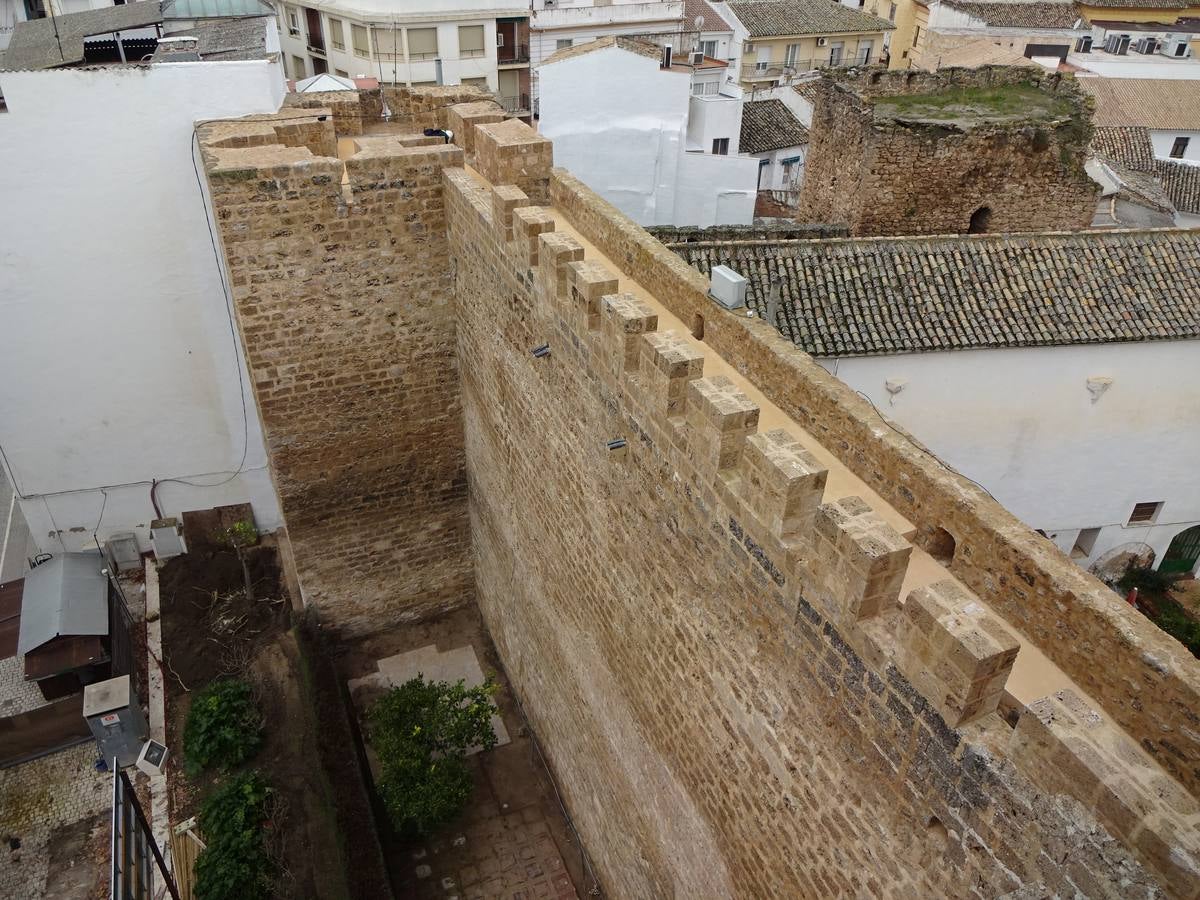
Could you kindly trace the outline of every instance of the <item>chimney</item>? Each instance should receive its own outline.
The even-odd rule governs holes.
[[[662,69],[670,68],[672,64],[672,49],[671,45],[666,45],[663,47],[662,60]]]
[[[772,275],[770,279],[768,296],[766,306],[766,322],[776,328],[781,295],[782,278],[778,275]]]

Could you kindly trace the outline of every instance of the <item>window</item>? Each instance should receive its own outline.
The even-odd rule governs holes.
[[[335,75],[345,78],[349,77],[347,72],[339,69],[335,69]]]
[[[397,29],[384,27],[382,28],[372,28],[371,33],[374,55],[377,58],[391,60],[403,59],[402,33]]]
[[[487,77],[473,77],[471,78],[461,78],[461,84],[471,86],[475,86],[487,89]]]
[[[344,35],[344,28],[341,20],[334,18],[328,18],[328,24],[331,44],[334,49],[345,50]]]
[[[352,24],[351,29],[354,54],[365,58],[369,58],[369,39],[366,27],[356,24]]]
[[[438,55],[437,28],[415,28],[407,30],[408,46],[410,59],[414,60],[435,59]]]
[[[298,35],[300,32],[297,12],[290,8],[287,11],[288,30],[291,35]]]
[[[1128,525],[1143,524],[1151,524],[1156,520],[1164,502],[1140,502],[1135,505],[1128,521]]]
[[[572,39],[556,39],[556,50],[560,50],[567,49],[571,47],[573,42]]]
[[[769,66],[769,60],[757,60],[755,66],[755,71],[761,73],[766,72]]]
[[[1170,151],[1170,157],[1179,159],[1184,157],[1187,149],[1190,142],[1190,138],[1185,136],[1181,136],[1175,138]]]
[[[921,30],[920,26],[915,26],[914,30],[913,45],[915,47],[919,44],[921,35]]]
[[[858,65],[869,65],[871,61],[871,57],[873,50],[873,41],[860,41],[858,49],[859,56],[858,61]]]
[[[795,67],[799,58],[800,44],[789,44],[786,48],[784,61],[784,65],[788,67]]]
[[[292,56],[293,79],[298,80],[305,78],[307,73],[304,58],[299,56]]]
[[[479,24],[474,26],[460,26],[458,30],[459,52],[460,57],[478,57],[484,55],[484,26]]]
[[[1101,530],[1100,528],[1089,528],[1081,530],[1069,555],[1075,559],[1086,559],[1091,556],[1093,550]]]
[[[729,149],[729,138],[720,138],[718,139],[714,139],[712,145],[712,153],[715,155],[728,155]]]
[[[701,41],[699,45],[699,49],[705,56],[715,58],[718,51],[718,42],[715,40],[708,40],[706,41]]]
[[[830,66],[837,66],[841,64],[844,48],[844,42],[839,41],[830,44]]]

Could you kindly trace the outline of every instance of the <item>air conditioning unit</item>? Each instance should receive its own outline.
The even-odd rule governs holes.
[[[745,42],[743,45],[743,52],[748,54],[755,51],[755,46],[753,42]]]
[[[737,309],[744,306],[748,283],[747,279],[729,267],[721,265],[711,268],[711,279],[709,296],[726,309]]]
[[[136,535],[132,532],[113,533],[104,543],[104,548],[109,561],[117,573],[141,569],[142,563],[138,541]]]
[[[1158,49],[1158,42],[1156,38],[1152,37],[1143,37],[1137,41],[1134,47],[1136,53],[1146,55],[1150,55],[1156,53]]]
[[[1189,58],[1191,53],[1188,36],[1183,36],[1168,34],[1159,46],[1158,52],[1162,55],[1174,58]]]
[[[182,526],[176,518],[155,519],[151,523],[151,542],[156,561],[163,561],[187,553],[186,546],[184,539]]]
[[[693,66],[699,66],[703,64],[704,58],[704,53],[697,51],[690,54],[690,64]]]
[[[147,740],[140,752],[135,764],[138,769],[151,776],[162,775],[168,753],[166,746],[154,740]]]
[[[1127,55],[1127,54],[1131,41],[1130,35],[1124,34],[1119,36],[1115,52],[1118,55]]]
[[[823,47],[827,45],[827,37],[818,37],[816,42],[818,47]]]

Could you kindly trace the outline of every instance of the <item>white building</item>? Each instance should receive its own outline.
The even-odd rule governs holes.
[[[809,138],[807,129],[783,99],[769,98],[744,102],[743,106],[740,137],[740,151],[759,160],[758,189],[796,194],[802,182]],[[798,96],[790,87],[775,90]]]
[[[753,219],[759,163],[750,157],[738,156],[742,105],[740,88],[727,81],[727,64],[701,56],[673,58],[670,67],[663,66],[662,51],[654,44],[622,38],[606,38],[584,46],[560,51],[538,67],[542,93],[540,131],[554,142],[555,160],[640,224],[706,226],[717,224],[749,224]]]
[[[993,2],[989,0],[933,0],[929,4],[925,38],[920,47],[910,52],[911,65],[931,70],[965,62],[970,65],[992,63],[1002,60],[1004,54],[1034,61],[1053,69],[1066,58],[1078,41],[1090,32],[1074,3],[1069,0],[1041,0],[1037,2]],[[971,52],[964,55],[964,48],[979,48],[978,64],[973,60]]]
[[[430,0],[311,0],[305,4],[275,0],[288,75],[296,80],[327,72],[342,77],[374,77],[383,85],[419,86],[473,84],[497,93],[503,106],[515,114],[528,114],[530,109],[529,34],[529,8],[513,4],[498,6],[488,0],[455,0],[452,4]]]
[[[750,278],[748,305],[765,315],[773,277],[778,277],[778,329],[838,378],[871,400],[881,414],[880,429],[894,422],[949,465],[976,482],[1030,526],[1041,531],[1083,566],[1108,577],[1135,556],[1175,571],[1200,570],[1200,482],[1195,473],[1200,430],[1200,304],[1200,233],[1161,231],[687,244],[675,250],[704,273],[722,263]]]
[[[1195,19],[1180,19],[1172,23],[1117,21],[1121,9],[1113,9],[1115,20],[1091,20],[1090,33],[1076,44],[1067,61],[1080,76],[1095,75],[1100,77],[1169,80],[1200,80],[1200,59],[1196,59],[1200,44],[1200,23]]]
[[[0,119],[0,191],[6,210],[0,224],[0,465],[19,493],[19,505],[38,549],[54,553],[88,548],[116,532],[135,532],[147,548],[148,524],[159,515],[249,501],[261,529],[274,530],[283,521],[269,474],[258,416],[212,238],[208,206],[193,170],[193,128],[198,120],[277,111],[286,91],[274,18],[259,17],[194,28],[190,39],[159,43],[141,65],[105,66],[114,56],[113,34],[165,28],[157,3],[144,2],[20,24],[6,52],[0,81],[9,109]]]

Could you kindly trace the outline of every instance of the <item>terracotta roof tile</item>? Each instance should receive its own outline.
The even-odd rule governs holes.
[[[771,276],[778,275],[783,283],[778,328],[800,348],[816,356],[876,355],[983,348],[1045,346],[1200,337],[1200,303],[1194,289],[1200,281],[1200,232],[1166,230],[1125,232],[679,244],[671,249],[707,276],[713,265],[726,264],[749,279],[748,306],[763,311]]]
[[[829,0],[744,0],[729,3],[730,8],[748,31],[752,38],[809,34],[864,33],[894,30],[894,26],[886,20]]]
[[[696,18],[702,16],[704,20],[703,31],[710,32],[733,31],[732,25],[727,22],[718,11],[705,0],[685,0],[684,7],[684,29],[693,29]]]
[[[1090,77],[1078,79],[1079,84],[1094,97],[1096,107],[1093,121],[1096,126],[1141,126],[1156,129],[1200,130],[1200,88],[1194,80]]]
[[[1081,16],[1072,0],[1004,0],[942,0],[946,5],[970,15],[993,27],[1003,27],[1037,29],[1072,29]]]
[[[809,139],[807,130],[780,99],[769,99],[744,103],[739,144],[739,152],[754,154],[807,144]]]
[[[1152,175],[1158,179],[1177,210],[1190,214],[1200,214],[1200,165],[1154,158],[1149,129],[1144,127],[1097,127],[1090,148],[1097,156],[1132,171]]]

